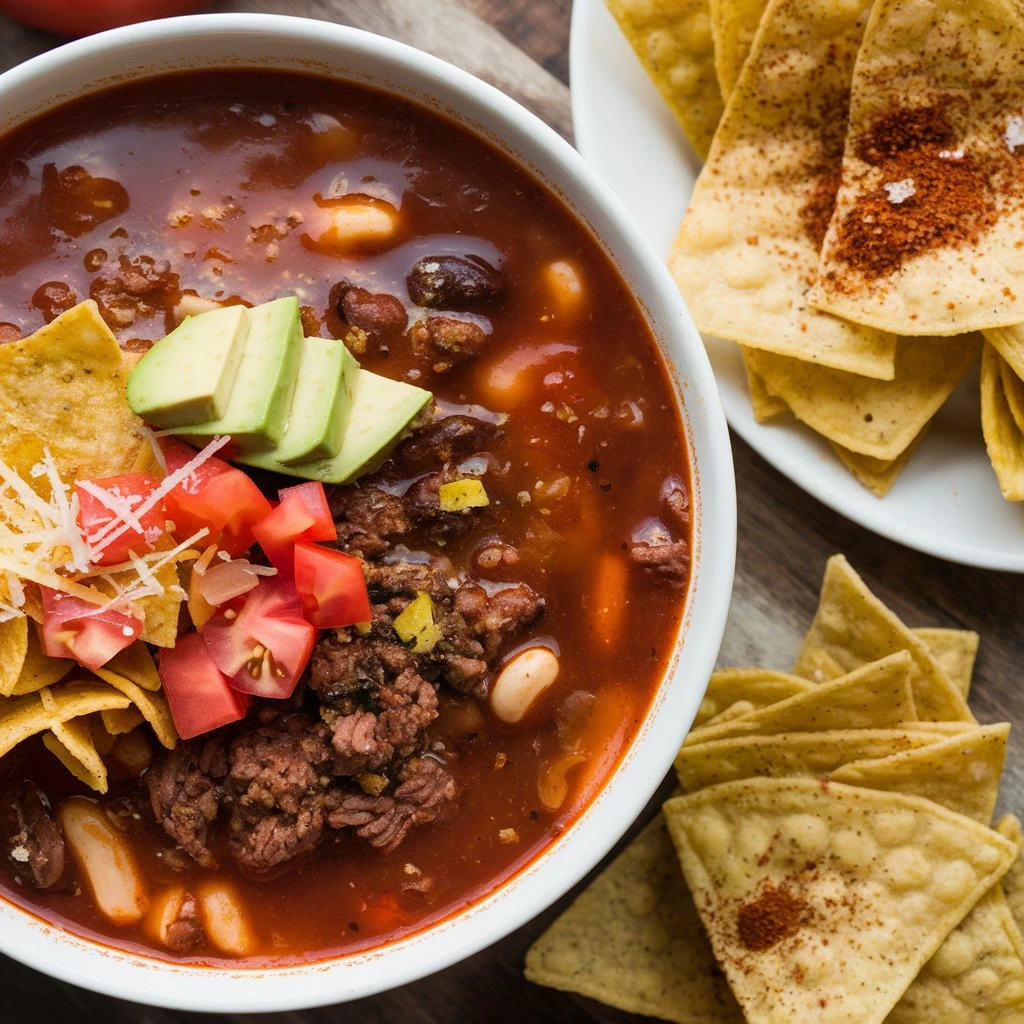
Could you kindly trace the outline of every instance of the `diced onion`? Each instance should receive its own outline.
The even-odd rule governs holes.
[[[258,575],[252,571],[254,567],[244,559],[215,563],[203,573],[195,576],[193,585],[202,598],[210,605],[219,606],[254,589],[258,583]]]

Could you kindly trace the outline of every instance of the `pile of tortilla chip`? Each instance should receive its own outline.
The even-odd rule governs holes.
[[[125,395],[126,357],[91,300],[74,307],[28,338],[0,346],[0,704],[0,757],[29,736],[42,734],[44,743],[79,779],[102,793],[107,787],[106,756],[143,721],[150,723],[159,741],[169,747],[178,741],[151,654],[144,642],[172,647],[177,637],[179,605],[185,593],[179,584],[177,562],[196,553],[182,551],[169,560],[161,551],[152,556],[157,583],[145,588],[134,570],[78,572],[66,568],[73,555],[65,542],[69,500],[73,481],[155,470],[155,456],[139,419],[129,409]],[[94,674],[68,659],[49,658],[42,651],[35,623],[41,620],[40,585],[51,586],[102,606],[119,594],[144,625],[141,639]]]
[[[829,560],[817,613],[791,674],[762,669],[726,670],[713,675],[696,723],[674,764],[683,794],[666,801],[660,814],[528,951],[525,968],[528,979],[681,1024],[840,1024],[916,1024],[1024,1021],[1024,945],[1018,925],[1024,910],[1024,868],[1021,825],[1012,815],[991,828],[1010,726],[977,724],[966,703],[978,641],[977,634],[960,630],[908,628],[872,594],[841,555]]]
[[[610,9],[705,163],[668,260],[700,330],[741,344],[756,419],[762,422],[790,414],[826,439],[856,478],[880,497],[888,491],[939,410],[983,353],[981,392],[983,434],[1001,491],[1007,500],[1024,500],[1024,64],[1024,9],[1008,0],[609,0]]]

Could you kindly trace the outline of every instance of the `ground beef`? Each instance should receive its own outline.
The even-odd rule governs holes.
[[[368,841],[370,845],[388,852],[397,847],[412,826],[433,821],[455,802],[456,784],[445,766],[434,757],[424,756],[408,760],[398,772],[398,784],[393,795],[372,796],[365,794],[347,794],[330,813],[328,820],[332,828],[353,827],[358,835]]]
[[[147,771],[144,777],[149,793],[154,817],[181,850],[205,867],[216,867],[216,861],[207,846],[209,826],[217,816],[223,792],[221,782],[228,772],[222,741],[212,738],[197,749],[187,744],[180,744]]]
[[[181,954],[189,953],[198,948],[205,938],[196,898],[190,893],[186,893],[174,919],[166,928],[166,944],[171,951]]]
[[[19,878],[38,889],[51,889],[59,883],[63,874],[65,861],[65,847],[62,833],[50,813],[50,806],[46,797],[32,781],[25,781],[5,792],[0,799],[0,837],[3,841],[3,851]]]
[[[329,506],[337,524],[339,547],[346,551],[372,557],[382,554],[391,547],[391,538],[405,535],[412,529],[412,523],[402,497],[387,492],[376,486],[366,485],[331,489],[329,496]]]
[[[225,801],[230,804],[230,848],[235,860],[247,871],[254,874],[264,874],[290,859],[313,849],[321,839],[324,827],[323,800],[333,765],[326,727],[303,714],[286,712],[273,722],[242,733],[232,742],[228,752],[229,773],[224,786]]]
[[[690,557],[689,546],[686,541],[671,541],[659,544],[635,543],[630,545],[629,552],[631,560],[645,571],[664,580],[673,586],[681,587],[685,585],[689,575]]]
[[[453,415],[436,419],[403,442],[398,449],[397,458],[400,463],[414,469],[438,468],[445,464],[492,448],[501,441],[504,433],[500,427],[482,420],[462,415]]]
[[[465,620],[472,634],[482,645],[484,658],[489,661],[495,659],[503,642],[523,628],[536,622],[543,613],[544,603],[542,598],[526,584],[518,584],[501,590],[489,596],[483,588],[475,584],[469,583],[462,586],[456,594],[455,609]]]
[[[477,355],[484,347],[489,337],[487,331],[476,322],[441,316],[432,316],[414,323],[408,332],[409,342],[416,353],[431,360],[433,370],[437,373],[447,372],[457,365]]]
[[[94,279],[90,287],[90,297],[96,301],[102,316],[107,323],[118,328],[128,328],[139,318],[163,314],[164,309],[174,306],[181,298],[179,275],[171,272],[169,263],[144,255],[131,258],[123,254],[118,258],[118,272],[114,275],[104,274]]]
[[[356,776],[382,768],[397,754],[410,754],[423,730],[437,717],[437,695],[434,685],[421,677],[411,668],[407,668],[393,682],[377,687],[373,693],[373,703],[382,709],[379,713],[369,710],[360,710],[336,717],[333,721],[331,743],[335,753],[335,761],[341,773]]]

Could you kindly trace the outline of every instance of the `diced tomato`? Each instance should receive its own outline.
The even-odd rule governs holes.
[[[249,703],[249,697],[231,687],[212,659],[202,635],[192,632],[179,637],[174,647],[160,651],[159,672],[177,732],[182,739],[188,739],[242,718]]]
[[[44,652],[51,657],[74,659],[86,668],[95,669],[103,666],[119,652],[135,641],[142,632],[143,624],[141,620],[114,608],[102,608],[41,585],[43,616],[41,640]]]
[[[255,589],[217,609],[203,627],[202,633],[214,663],[228,677],[231,686],[244,692],[266,697],[286,698],[291,695],[309,659],[316,636],[316,629],[302,617],[302,606],[293,585],[277,577],[262,577]]]
[[[306,619],[318,628],[336,628],[369,621],[372,615],[365,580],[360,559],[336,550],[304,542],[295,544],[294,565],[296,589],[302,603]]]
[[[159,479],[148,474],[132,473],[103,479],[75,482],[79,505],[77,523],[80,531],[94,553],[93,560],[96,565],[114,565],[127,561],[130,551],[140,554],[153,550],[158,540],[164,535],[166,518],[164,503],[160,501],[139,516],[134,515],[135,510],[143,505],[160,483]],[[126,505],[133,515],[129,523],[116,508],[120,504]],[[107,494],[107,501],[95,493],[96,488]]]
[[[309,482],[279,490],[280,502],[267,517],[253,528],[253,533],[270,561],[283,576],[290,579],[293,573],[293,547],[297,541],[312,541],[333,540],[337,538],[337,530],[332,518],[323,485],[319,482]]]
[[[175,536],[180,542],[204,527],[210,530],[209,540],[233,556],[242,555],[253,543],[252,527],[267,517],[271,510],[270,503],[249,476],[221,459],[212,456],[168,494],[165,499],[168,518],[174,521]],[[164,437],[161,447],[169,474],[177,470],[195,457],[196,451],[179,441]]]

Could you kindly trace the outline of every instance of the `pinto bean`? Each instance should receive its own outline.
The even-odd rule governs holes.
[[[504,284],[502,273],[481,257],[470,255],[465,257],[453,256],[425,256],[417,261],[407,276],[406,281],[411,300],[419,306],[455,310],[465,309],[482,304],[499,294]]]

